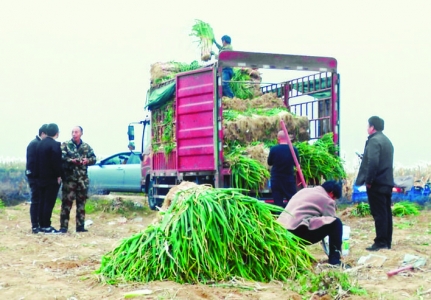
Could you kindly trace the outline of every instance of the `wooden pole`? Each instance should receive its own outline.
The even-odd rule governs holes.
[[[282,121],[281,119],[280,124],[288,142],[289,147],[296,166],[297,171],[299,175],[303,188],[306,188],[307,186],[299,163],[297,158],[291,141],[289,137],[289,135],[287,129],[283,120]]]

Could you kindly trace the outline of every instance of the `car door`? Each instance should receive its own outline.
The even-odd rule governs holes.
[[[135,152],[131,153],[129,157],[126,165],[123,165],[124,169],[124,185],[125,191],[134,192],[141,192],[141,158],[140,153],[133,153]]]
[[[120,153],[105,159],[91,167],[91,174],[89,171],[90,185],[97,190],[117,191],[122,189],[124,181],[124,159],[128,157],[128,153]]]

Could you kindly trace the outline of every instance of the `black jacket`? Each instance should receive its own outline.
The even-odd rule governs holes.
[[[361,185],[365,184],[387,186],[394,187],[393,166],[394,149],[390,140],[380,131],[378,131],[368,137],[365,147],[363,158],[361,164],[356,181],[356,185]]]
[[[61,176],[62,159],[62,155],[60,145],[62,144],[49,137],[47,137],[40,142],[37,147],[37,171],[38,181],[40,186],[45,186],[49,184],[53,184],[57,183],[57,178]]]
[[[294,181],[295,177],[294,168],[295,164],[289,145],[285,144],[278,144],[280,145],[273,146],[270,151],[267,161],[268,165],[272,166],[271,171],[271,179],[278,179],[283,180]],[[299,161],[298,151],[294,146],[293,148],[296,156]]]
[[[27,147],[26,158],[26,173],[27,177],[31,179],[36,178],[36,172],[37,174],[36,167],[36,153],[37,147],[41,140],[40,136],[36,136],[36,138],[31,141]]]

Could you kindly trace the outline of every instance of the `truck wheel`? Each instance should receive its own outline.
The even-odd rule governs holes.
[[[157,210],[156,205],[157,207],[157,202],[155,198],[154,199],[154,194],[153,183],[154,182],[150,181],[148,189],[148,195],[147,193],[148,200],[148,204],[151,210]]]

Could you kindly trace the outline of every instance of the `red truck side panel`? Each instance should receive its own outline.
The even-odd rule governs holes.
[[[152,162],[153,164],[153,170],[176,170],[176,161],[175,157],[176,151],[174,150],[167,156],[162,152],[154,153]]]
[[[177,121],[176,128],[177,150],[177,168],[179,172],[196,171],[212,171],[216,170],[215,160],[214,117],[214,77],[212,68],[206,68],[183,74],[177,76],[176,89],[176,107]]]

